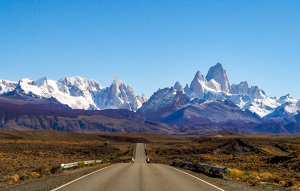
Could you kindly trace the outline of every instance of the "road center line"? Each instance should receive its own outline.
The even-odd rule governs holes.
[[[177,169],[173,167],[167,166],[169,165],[163,165],[173,169],[188,175],[192,177],[205,183],[215,188],[220,190],[221,191],[226,191],[218,187],[203,180],[195,176],[185,172],[181,170]]]
[[[56,191],[70,184],[72,184],[72,183],[77,181],[83,178],[98,172],[103,170],[114,166],[120,164],[120,163],[112,165],[111,165],[100,169],[96,171],[90,173],[76,179],[61,186],[52,190],[52,191]]]

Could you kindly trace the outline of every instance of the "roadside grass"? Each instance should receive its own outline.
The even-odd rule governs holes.
[[[82,161],[94,159],[101,159],[105,163],[121,162],[127,158],[122,156],[133,153],[129,151],[130,143],[122,143],[110,142],[110,143],[98,141],[51,141],[29,140],[0,140],[0,188],[3,186],[13,184],[16,182],[39,178],[52,174],[61,173],[61,164],[79,161],[79,168],[96,165],[96,162],[85,165]]]
[[[247,182],[251,185],[256,186],[272,187],[299,188],[300,180],[300,139],[298,138],[291,139],[287,138],[276,139],[252,137],[202,137],[191,142],[181,143],[151,143],[151,149],[147,152],[151,157],[151,161],[154,163],[173,164],[173,161],[190,162],[194,164],[198,163],[212,165],[222,167],[226,167],[229,169],[228,178],[239,181]]]

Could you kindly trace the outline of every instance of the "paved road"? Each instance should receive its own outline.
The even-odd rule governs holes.
[[[137,191],[141,190],[166,191],[174,190],[179,191],[195,190],[200,191],[218,191],[223,190],[208,184],[201,180],[169,166],[158,164],[150,164],[146,163],[144,143],[137,143],[135,151],[135,163],[117,164],[95,172],[89,175],[54,190],[65,191],[98,191],[102,190],[109,191]]]

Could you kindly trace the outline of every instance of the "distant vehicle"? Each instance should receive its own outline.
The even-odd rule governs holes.
[[[150,159],[148,157],[146,160],[147,163],[150,163]]]

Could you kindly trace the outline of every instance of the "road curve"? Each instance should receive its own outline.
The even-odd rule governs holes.
[[[97,171],[53,190],[54,191],[97,191],[101,190],[110,191],[122,191],[126,190],[135,191],[145,190],[146,191],[151,190],[160,191],[169,190],[184,191],[188,190],[193,191],[220,191],[221,189],[214,186],[186,173],[165,165],[146,163],[145,151],[144,144],[138,143],[135,150],[135,163],[129,163],[117,164]]]

